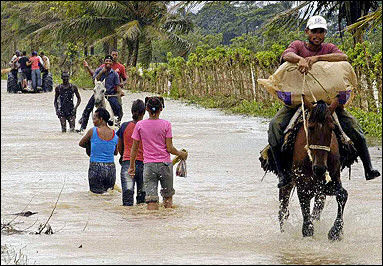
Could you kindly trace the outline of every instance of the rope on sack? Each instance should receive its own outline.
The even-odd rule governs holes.
[[[308,120],[307,122],[306,117],[304,105],[304,88],[306,79],[306,75],[307,74],[303,73],[303,78],[302,87],[301,92],[302,90],[301,97],[301,106],[302,110],[303,122],[306,138],[306,143],[305,148],[307,151],[309,157],[312,162],[312,160],[311,153],[309,148],[308,141],[308,131],[307,126]]]

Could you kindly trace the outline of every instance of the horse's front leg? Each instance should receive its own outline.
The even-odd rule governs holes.
[[[289,215],[288,207],[289,203],[289,200],[291,195],[291,191],[293,187],[293,185],[291,182],[290,184],[286,186],[279,189],[279,200],[280,204],[279,213],[280,231],[283,232],[284,232],[283,226]]]
[[[325,194],[317,194],[315,197],[313,210],[312,213],[312,219],[318,221],[320,220],[320,216],[322,211],[324,207],[326,196]]]
[[[329,232],[328,235],[329,240],[341,240],[343,233],[343,216],[344,208],[348,198],[348,193],[340,184],[339,186],[335,193],[336,198],[338,205],[338,207],[337,216],[333,226],[332,227]]]
[[[303,222],[302,231],[303,237],[313,236],[314,232],[314,229],[310,213],[310,201],[311,199],[309,195],[304,192],[297,190],[299,191],[297,191],[300,204],[303,217]]]

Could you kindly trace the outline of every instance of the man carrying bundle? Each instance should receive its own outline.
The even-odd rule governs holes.
[[[305,75],[311,68],[313,64],[319,61],[326,61],[330,62],[347,61],[347,57],[336,45],[329,43],[323,43],[327,30],[327,22],[322,16],[313,16],[308,20],[305,32],[308,42],[297,40],[291,43],[287,49],[282,53],[281,62],[287,61],[291,63],[298,64],[298,71]],[[268,136],[268,140],[277,170],[279,179],[278,188],[282,188],[291,182],[291,177],[282,171],[281,162],[281,147],[283,143],[284,130],[285,130],[298,107],[293,108],[285,105],[282,109],[280,109],[271,121],[269,125]],[[379,171],[372,168],[370,157],[366,141],[361,128],[356,119],[349,113],[345,110],[343,104],[346,102],[340,102],[341,107],[336,109],[336,113],[338,117],[341,127],[348,137],[352,140],[364,166],[366,180],[370,180],[380,176]]]

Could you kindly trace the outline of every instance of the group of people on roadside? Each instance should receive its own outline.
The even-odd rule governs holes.
[[[132,121],[122,123],[121,127],[116,131],[109,126],[110,113],[104,108],[100,107],[93,114],[93,128],[89,129],[79,142],[80,146],[85,148],[90,158],[90,163],[88,171],[89,190],[95,193],[105,193],[109,189],[113,189],[116,181],[116,168],[113,157],[120,153],[122,197],[123,206],[132,206],[134,202],[134,190],[137,189],[136,204],[147,203],[147,208],[151,210],[159,209],[158,182],[162,185],[161,194],[164,200],[164,208],[172,208],[172,198],[175,192],[173,185],[173,167],[170,154],[178,156],[182,159],[187,159],[187,153],[176,149],[172,142],[172,130],[170,122],[159,118],[160,114],[164,107],[164,101],[162,97],[146,97],[144,102],[139,99],[133,102],[131,109]],[[114,51],[106,56],[102,65],[94,71],[89,66],[84,60],[85,67],[94,80],[104,81],[106,91],[105,95],[115,95],[107,98],[110,103],[114,113],[120,122],[123,114],[120,97],[124,95],[122,89],[127,79],[125,67],[117,61],[118,51]],[[76,86],[69,82],[69,72],[62,72],[63,83],[56,87],[54,105],[62,127],[62,131],[66,132],[66,121],[69,121],[70,131],[75,131],[74,127],[77,108],[81,101],[81,97]],[[77,131],[82,132],[86,129],[90,114],[94,107],[95,102],[93,94],[87,104],[80,120],[81,128]],[[148,119],[143,120],[146,110],[149,115]],[[75,94],[78,102],[74,106],[73,99]]]
[[[40,56],[36,51],[32,51],[31,55],[27,56],[26,50],[21,53],[18,49],[11,59],[9,63],[11,70],[12,74],[17,78],[23,89],[30,91],[34,91],[45,90],[42,87],[42,74],[43,76],[47,75],[50,69],[50,61],[48,57],[43,53],[45,52],[40,52]]]

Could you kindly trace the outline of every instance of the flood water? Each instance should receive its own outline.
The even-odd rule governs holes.
[[[174,209],[164,209],[161,204],[159,211],[147,211],[145,205],[122,207],[121,193],[115,190],[103,195],[97,195],[89,192],[87,176],[89,161],[84,149],[77,145],[82,136],[77,133],[61,133],[61,127],[53,106],[54,92],[37,94],[7,94],[5,81],[1,82],[1,220],[6,223],[15,217],[10,214],[28,210],[38,213],[29,217],[18,217],[14,222],[16,229],[37,232],[39,224],[46,222],[53,209],[63,184],[64,188],[49,223],[54,231],[53,235],[24,233],[1,236],[1,244],[23,253],[31,264],[382,264],[382,177],[369,181],[365,181],[361,162],[353,165],[351,180],[346,169],[342,173],[343,184],[349,195],[344,214],[344,239],[339,242],[328,242],[327,234],[336,217],[337,204],[334,197],[327,198],[321,221],[314,223],[315,232],[313,237],[303,238],[301,233],[302,217],[297,197],[295,192],[290,204],[290,216],[284,233],[279,232],[277,177],[269,172],[261,183],[264,174],[258,159],[260,150],[267,144],[268,119],[225,114],[221,111],[202,108],[177,101],[165,99],[165,108],[160,117],[172,122],[174,146],[179,149],[184,148],[189,152],[186,178],[174,176]],[[131,120],[130,110],[131,104],[137,98],[144,99],[147,93],[127,93],[123,100],[124,115],[123,121]],[[382,146],[369,147],[374,167],[382,171]],[[90,96],[92,91],[80,90],[82,101],[77,113],[76,124]],[[117,184],[121,188],[120,177],[121,167],[116,156]],[[93,125],[90,118],[88,129]]]

